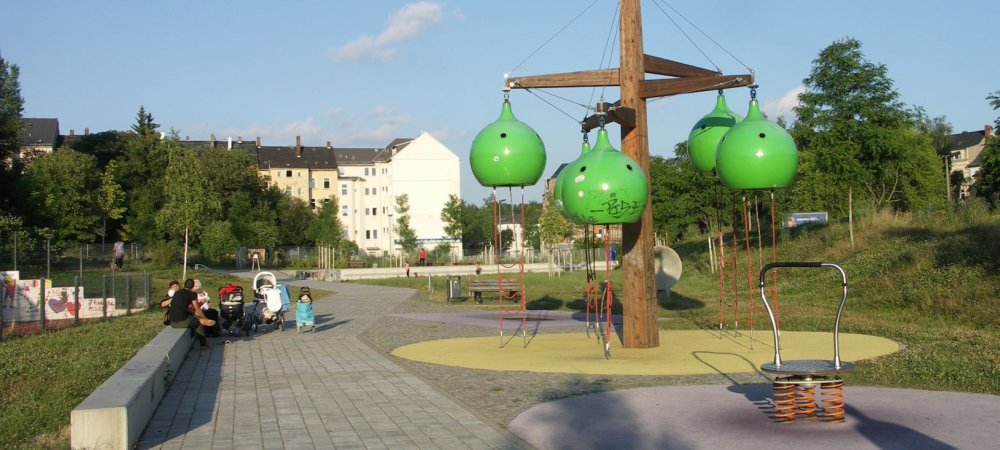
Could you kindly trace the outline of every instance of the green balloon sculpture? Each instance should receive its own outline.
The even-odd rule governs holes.
[[[690,158],[697,170],[701,172],[709,172],[715,168],[715,156],[717,147],[723,136],[730,128],[740,121],[742,117],[729,109],[724,96],[720,93],[717,98],[716,106],[712,111],[697,122],[689,133],[688,146]]]
[[[565,208],[562,197],[564,183],[567,178],[566,174],[572,170],[571,166],[575,165],[576,160],[562,167],[556,178],[552,197],[559,212],[565,216],[566,214]],[[581,155],[587,154],[591,149],[589,142],[585,141],[582,143]]]
[[[474,175],[482,186],[526,186],[535,184],[541,176],[546,162],[546,155],[543,142],[536,132],[529,126],[519,121],[514,117],[509,100],[505,100],[498,120],[488,125],[477,135],[472,144],[470,155],[470,161]]]
[[[788,187],[793,180],[796,172],[798,160],[797,150],[793,139],[783,127],[767,119],[762,113],[756,99],[752,97],[746,118],[729,129],[718,145],[715,158],[716,169],[720,179],[725,186],[733,190],[783,188]]]
[[[648,199],[648,184],[646,176],[637,162],[611,146],[607,131],[602,128],[598,132],[594,147],[564,169],[565,177],[562,188],[562,198],[566,217],[578,224],[606,224],[633,223],[640,219]]]

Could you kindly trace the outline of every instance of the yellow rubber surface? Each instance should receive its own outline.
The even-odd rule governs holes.
[[[605,359],[603,342],[596,339],[593,334],[577,333],[529,335],[526,341],[522,336],[504,336],[502,349],[500,336],[448,339],[422,342],[399,347],[391,353],[402,358],[436,364],[489,370],[621,375],[684,375],[750,372],[758,370],[761,364],[774,360],[773,339],[771,331],[755,331],[753,345],[745,332],[740,337],[728,332],[721,340],[719,331],[691,330],[660,330],[660,347],[649,349],[623,349],[617,336],[612,334],[611,359]],[[783,331],[781,337],[781,357],[783,362],[804,359],[833,360],[833,333]],[[875,336],[840,333],[841,360],[850,362],[882,356],[899,350],[899,345],[891,340]]]

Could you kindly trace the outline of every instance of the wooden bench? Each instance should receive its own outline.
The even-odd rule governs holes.
[[[361,261],[348,261],[346,266],[348,267],[346,268],[367,268],[368,266],[369,265],[365,262]]]
[[[482,302],[482,292],[490,292],[499,293],[501,289],[508,294],[506,298],[513,300],[517,300],[516,294],[521,290],[521,286],[518,281],[506,279],[502,280],[502,286],[498,285],[498,280],[494,278],[489,279],[470,279],[468,283],[469,292],[472,293],[475,300],[480,303]]]

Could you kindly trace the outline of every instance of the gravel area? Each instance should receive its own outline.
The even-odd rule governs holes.
[[[756,373],[673,376],[624,376],[563,374],[520,372],[502,372],[446,366],[412,361],[391,356],[390,352],[397,347],[417,342],[458,337],[495,336],[498,330],[483,327],[406,319],[392,316],[383,316],[379,322],[361,335],[362,340],[393,358],[401,365],[466,405],[468,409],[504,427],[515,417],[533,405],[560,398],[639,387],[722,384],[771,383],[768,379]],[[427,301],[425,296],[419,292],[398,306],[392,313],[431,312],[462,312],[476,309],[467,303],[447,304]],[[546,332],[578,332],[582,330],[569,327],[561,327]]]

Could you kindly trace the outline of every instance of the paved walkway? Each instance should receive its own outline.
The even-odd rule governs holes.
[[[221,338],[212,339],[212,351],[192,350],[138,443],[138,448],[201,449],[426,448],[522,448],[523,444],[510,434],[484,421],[374,349],[359,340],[358,335],[376,323],[377,319],[413,294],[413,290],[305,281],[293,283],[338,292],[335,296],[318,299],[314,306],[318,326],[315,334],[296,334],[293,314],[286,314],[285,331],[263,330],[250,338],[238,338],[226,345]]]

